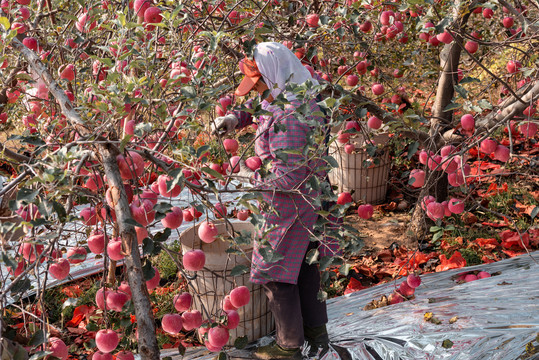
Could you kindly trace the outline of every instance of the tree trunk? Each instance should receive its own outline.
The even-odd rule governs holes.
[[[430,121],[430,125],[429,134],[432,141],[428,142],[427,151],[438,152],[440,142],[438,141],[446,131],[453,127],[453,110],[445,110],[448,105],[452,102],[455,92],[455,86],[458,82],[458,69],[460,61],[462,37],[453,32],[454,41],[449,44],[446,44],[440,53],[440,61],[441,71],[437,89],[435,101],[432,110],[432,117]],[[424,219],[424,213],[421,207],[421,200],[428,195],[434,195],[439,202],[446,200],[448,193],[448,185],[447,174],[430,173],[426,180],[414,209],[408,228],[408,233],[415,240],[421,240],[426,234],[426,222]],[[460,1],[455,1],[453,11],[453,23],[461,30],[467,21],[469,14],[465,15],[460,19],[461,4]]]
[[[119,151],[111,144],[103,144],[99,146],[108,183],[110,187],[116,214],[119,234],[122,240],[122,248],[126,254],[125,265],[129,284],[132,290],[132,300],[134,304],[138,328],[138,349],[142,360],[160,360],[160,354],[157,342],[155,324],[150,300],[143,274],[135,229],[130,223],[131,215],[127,198],[116,159]],[[10,44],[22,54],[30,66],[44,82],[61,107],[62,113],[75,128],[83,134],[91,133],[86,123],[72,105],[64,91],[58,85],[47,69],[35,54],[25,46],[16,37]]]
[[[141,359],[148,360],[157,360],[161,357],[156,338],[156,331],[154,318],[145,280],[142,271],[142,267],[135,229],[128,221],[132,219],[125,189],[118,168],[116,157],[119,153],[115,148],[109,145],[102,145],[100,148],[105,172],[111,192],[112,201],[116,215],[118,227],[118,233],[122,240],[122,249],[126,255],[124,262],[132,295],[132,300],[134,305],[138,328],[138,347]]]

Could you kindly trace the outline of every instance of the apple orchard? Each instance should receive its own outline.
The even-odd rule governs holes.
[[[0,94],[1,161],[14,171],[8,185],[2,189],[1,264],[10,271],[1,274],[0,305],[4,317],[0,321],[0,350],[22,359],[29,355],[67,359],[71,344],[59,333],[52,337],[42,297],[51,279],[64,280],[91,252],[104,260],[103,277],[93,303],[100,309],[92,319],[93,340],[85,345],[95,359],[133,359],[133,351],[145,359],[159,359],[158,332],[174,335],[188,331],[198,332],[209,351],[220,351],[229,339],[229,331],[241,321],[236,310],[249,302],[249,290],[241,285],[232,290],[217,314],[190,306],[197,293],[182,291],[175,296],[168,313],[157,319],[149,294],[159,290],[160,275],[150,257],[164,253],[180,268],[178,276],[187,279],[206,265],[204,251],[177,252],[165,240],[177,236],[181,222],[201,223],[197,235],[208,244],[218,237],[213,218],[228,221],[235,217],[263,229],[263,211],[271,211],[272,204],[264,202],[255,183],[246,193],[244,180],[236,176],[240,159],[263,176],[271,175],[271,166],[254,155],[256,124],[226,138],[210,134],[212,121],[232,109],[249,111],[255,116],[265,114],[256,99],[250,111],[241,106],[245,99],[232,96],[242,76],[237,64],[258,42],[275,41],[286,45],[320,81],[320,85],[305,84],[292,89],[300,100],[314,88],[328,119],[327,127],[314,128],[306,147],[298,150],[321,162],[320,170],[330,171],[338,165],[325,150],[334,142],[348,153],[367,152],[376,164],[379,149],[387,145],[368,140],[378,133],[388,133],[397,156],[413,161],[414,167],[400,176],[403,184],[415,197],[409,231],[418,241],[424,238],[433,222],[440,229],[451,216],[479,208],[511,223],[512,218],[475,201],[471,194],[476,179],[483,175],[474,164],[477,160],[493,161],[509,168],[527,162],[514,151],[514,143],[537,144],[539,81],[537,75],[538,4],[534,1],[341,1],[225,0],[191,1],[147,0],[121,1],[1,0],[0,9],[2,87]],[[323,197],[309,199],[316,208],[327,202],[334,205],[321,211],[312,236],[339,242],[342,252],[322,258],[316,251],[307,257],[320,263],[324,282],[330,283],[337,273],[347,274],[346,256],[361,249],[361,239],[350,223],[335,224],[335,218],[343,218],[353,201],[349,193],[332,192],[326,180],[312,180],[308,186],[322,190]],[[18,303],[31,290],[35,292],[25,313],[24,335],[31,340],[21,344],[10,332],[9,298]],[[358,203],[358,216],[368,220],[373,214],[372,204]],[[527,249],[526,228],[516,228],[517,242]],[[368,139],[360,149],[348,141],[359,134]],[[218,238],[228,240],[232,249],[238,248],[232,231]],[[532,175],[533,163],[519,167],[522,176]],[[182,196],[188,207],[173,206],[172,199]],[[84,241],[67,243],[74,234],[83,235]],[[220,200],[222,196],[234,197],[235,203]],[[286,101],[278,97],[275,104],[285,107]]]

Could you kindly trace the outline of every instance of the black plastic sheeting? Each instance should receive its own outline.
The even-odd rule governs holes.
[[[529,343],[539,349],[539,251],[529,255],[524,255],[494,263],[423,275],[421,286],[416,289],[415,299],[401,303],[367,311],[363,310],[366,304],[382,295],[388,295],[394,290],[395,282],[388,283],[329,300],[328,305],[329,320],[328,329],[332,346],[329,352],[323,356],[322,360],[342,359],[365,360],[417,360],[421,359],[488,360],[539,359],[539,354],[527,354],[525,346]],[[499,275],[462,284],[456,282],[457,274],[480,270]],[[200,349],[189,349],[184,359],[213,359],[216,354]],[[251,358],[247,352],[231,349],[229,354],[231,358]],[[170,356],[175,360],[181,358],[174,349],[162,352],[163,357]],[[424,315],[429,312],[442,323],[436,324],[425,321]],[[453,346],[442,347],[444,340],[449,340]],[[258,341],[265,344],[271,340],[267,337]],[[457,316],[455,323],[448,321]]]

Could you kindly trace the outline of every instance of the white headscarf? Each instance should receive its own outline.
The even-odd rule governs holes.
[[[309,79],[314,85],[318,85],[317,81],[313,79],[309,71],[305,68],[297,57],[287,47],[280,43],[274,42],[265,42],[257,45],[254,51],[254,59],[261,74],[270,91],[273,98],[276,98],[279,94],[285,90],[287,83],[302,84]],[[284,93],[288,100],[292,100],[296,97],[289,93]]]

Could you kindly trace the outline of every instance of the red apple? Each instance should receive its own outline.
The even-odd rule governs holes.
[[[373,206],[369,204],[364,204],[366,205],[361,205],[359,206],[357,211],[360,218],[367,219],[371,218],[373,214]]]
[[[470,53],[473,54],[478,51],[479,45],[479,44],[475,41],[467,41],[465,45],[465,49]]]
[[[106,300],[105,298],[107,309],[119,312],[121,312],[125,304],[129,299],[129,297],[125,292],[121,291],[107,291],[106,296],[105,294]]]
[[[253,156],[248,158],[245,161],[245,165],[250,169],[254,171],[255,171],[261,167],[262,163],[261,159],[257,156]]]
[[[237,328],[239,324],[240,320],[239,313],[235,310],[227,310],[229,311],[225,311],[227,315],[226,324],[225,328],[229,329],[230,330]]]
[[[161,221],[162,225],[166,228],[172,229],[176,229],[181,226],[183,219],[183,212],[181,208],[175,206],[171,208],[171,209]]]
[[[148,7],[144,13],[144,20],[148,23],[160,23],[162,20],[161,10],[157,7],[153,6],[149,7]]]
[[[239,147],[239,144],[237,140],[235,139],[224,139],[223,141],[223,145],[225,149],[226,152],[230,154],[235,154],[237,151]]]
[[[198,235],[201,240],[206,243],[212,243],[216,238],[218,234],[218,230],[214,224],[210,221],[203,221],[199,226],[198,231]]]
[[[62,360],[66,360],[67,359],[69,354],[68,349],[65,343],[60,339],[56,337],[51,337],[48,342],[47,350],[51,352],[53,352],[49,355],[52,356]]]
[[[384,86],[382,84],[378,83],[374,83],[371,88],[372,91],[374,95],[380,95],[384,93]]]
[[[159,272],[157,268],[153,267],[153,268],[155,272],[154,277],[151,279],[146,281],[146,285],[148,289],[148,290],[152,290],[156,288],[159,284],[160,280],[161,280]]]
[[[410,288],[414,289],[418,287],[421,283],[421,278],[418,276],[414,274],[409,274],[406,280],[407,283]]]
[[[194,249],[186,252],[183,256],[183,260],[184,268],[189,271],[199,271],[204,267],[206,259],[204,251],[198,249]]]
[[[173,302],[175,309],[179,312],[187,311],[191,307],[192,301],[192,295],[186,292],[182,293],[178,294],[174,297]]]
[[[208,332],[208,340],[210,343],[212,345],[219,348],[223,346],[228,342],[229,338],[229,334],[228,329],[218,326],[220,327],[215,327],[211,328]]]
[[[505,17],[502,21],[503,26],[506,28],[510,28],[514,25],[514,21],[513,17]]]
[[[119,342],[119,338],[117,333],[109,328],[105,330],[99,330],[96,334],[95,339],[96,345],[100,351],[105,353],[109,353],[113,351],[117,346]]]
[[[91,252],[95,254],[102,254],[104,250],[105,246],[105,238],[104,234],[100,233],[95,233],[89,237],[87,241],[87,244]]]
[[[243,221],[247,220],[250,214],[250,211],[247,209],[243,209],[238,211],[236,216],[238,220]]]
[[[184,330],[189,331],[190,331],[201,326],[202,324],[202,316],[199,310],[192,310],[192,311],[188,311],[184,312],[181,316],[182,318],[183,326]]]
[[[353,202],[353,200],[351,194],[348,192],[343,192],[338,195],[337,204],[342,205]]]
[[[245,286],[241,286],[234,288],[230,293],[230,301],[233,306],[237,308],[241,307],[248,304],[250,300],[250,293],[249,289]]]
[[[475,128],[475,121],[473,115],[469,114],[466,114],[461,117],[461,127],[465,130],[471,131],[472,130]]]
[[[381,128],[383,123],[382,120],[381,120],[375,116],[371,116],[368,120],[367,122],[367,126],[372,129],[379,129]]]
[[[347,85],[352,86],[356,86],[359,81],[359,79],[357,75],[348,75],[346,79],[346,81]]]
[[[183,325],[182,316],[178,314],[165,314],[162,319],[161,325],[163,330],[166,332],[174,335],[180,333],[183,327]]]
[[[70,264],[66,259],[62,258],[55,260],[49,267],[49,272],[53,278],[57,279],[58,280],[62,280],[66,278],[69,274],[70,270]]]
[[[114,238],[110,239],[107,245],[107,254],[111,260],[115,261],[119,261],[123,259],[124,259],[125,255],[122,252],[122,242],[120,237],[116,237],[118,238]]]
[[[414,179],[412,183],[411,182],[411,186],[415,188],[419,188],[423,186],[424,185],[425,177],[425,173],[423,170],[417,169],[413,169],[410,173],[409,179]]]
[[[498,145],[496,141],[492,139],[488,138],[484,140],[483,140],[480,145],[480,151],[486,154],[490,154],[494,152],[496,149]]]
[[[113,360],[113,358],[112,354],[108,353],[105,353],[101,351],[98,351],[93,354],[91,359],[94,360]]]
[[[133,353],[129,351],[124,350],[115,354],[116,360],[133,360],[135,359]],[[92,360],[94,360],[93,358]]]

